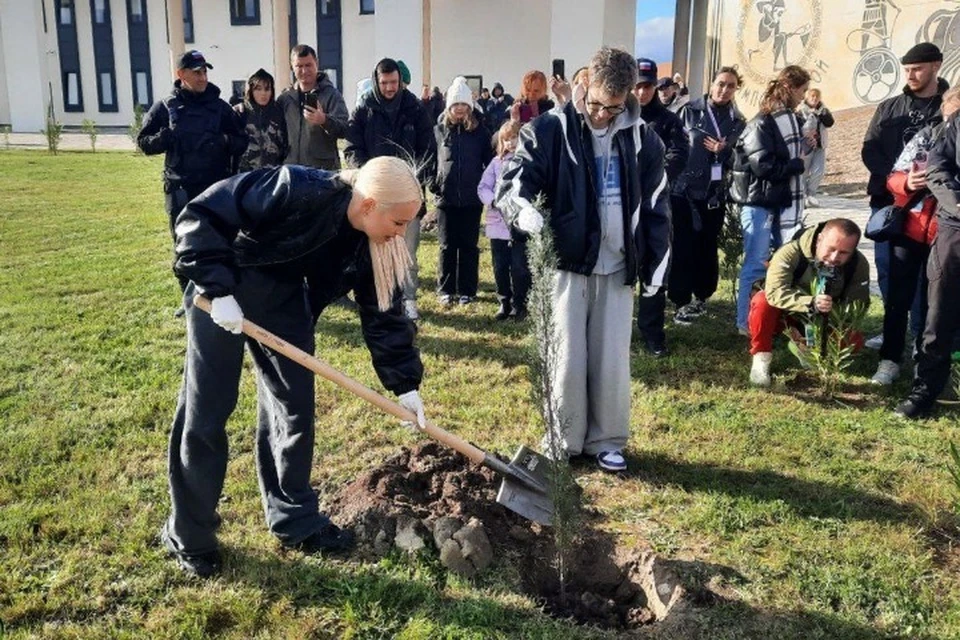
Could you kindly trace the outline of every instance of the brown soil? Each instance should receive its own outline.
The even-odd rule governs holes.
[[[823,191],[829,194],[856,197],[866,197],[866,185],[869,174],[861,159],[861,149],[865,133],[875,110],[875,104],[834,112],[836,123],[829,131],[829,138],[827,150],[826,173],[822,185]]]
[[[584,623],[619,629],[635,628],[653,621],[655,616],[648,606],[640,568],[645,558],[650,565],[651,553],[640,550],[619,551],[611,537],[585,527],[574,553],[569,581],[562,596],[554,561],[556,554],[551,530],[526,520],[498,504],[495,497],[500,480],[492,471],[471,465],[465,458],[431,441],[400,452],[378,467],[363,474],[336,495],[329,506],[328,513],[339,525],[355,528],[362,554],[381,555],[391,550],[398,520],[414,517],[424,525],[424,539],[430,541],[428,548],[434,549],[431,535],[426,532],[440,517],[451,516],[467,521],[473,516],[481,520],[494,551],[493,568],[509,563],[515,565],[521,578],[518,588],[537,599],[550,614]]]

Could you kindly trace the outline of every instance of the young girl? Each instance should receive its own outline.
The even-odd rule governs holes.
[[[234,107],[249,139],[246,149],[238,160],[238,172],[246,172],[254,169],[282,165],[288,150],[287,130],[282,109],[275,100],[274,77],[262,68],[249,77],[243,101]]]
[[[825,161],[828,138],[827,129],[833,126],[835,120],[829,109],[823,104],[820,89],[811,88],[806,91],[804,100],[797,108],[797,112],[803,120],[802,130],[808,138],[808,143],[811,149],[806,158],[806,170],[804,176],[804,181],[806,198],[805,205],[812,207],[819,207],[819,201],[815,197],[825,173]]]
[[[430,189],[436,196],[438,235],[440,244],[438,290],[441,305],[451,305],[456,297],[462,306],[471,303],[477,294],[479,254],[478,241],[482,206],[477,191],[484,169],[493,157],[489,131],[479,121],[474,109],[472,92],[464,77],[457,77],[447,92],[445,113],[435,128],[437,147],[437,172]]]
[[[486,207],[486,235],[490,240],[492,258],[497,294],[500,304],[495,318],[500,321],[512,316],[522,320],[526,314],[526,302],[530,284],[530,276],[527,260],[525,239],[518,237],[511,243],[511,233],[500,212],[493,204],[496,186],[501,174],[503,164],[512,156],[517,144],[521,124],[516,121],[507,121],[502,124],[493,141],[496,155],[485,170],[478,189],[478,196]]]

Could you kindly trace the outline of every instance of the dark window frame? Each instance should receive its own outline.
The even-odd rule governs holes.
[[[375,0],[359,0],[359,15],[375,15]]]
[[[84,103],[82,87],[82,78],[79,71],[69,70],[63,69],[61,73],[63,92],[63,103],[65,112],[84,112]],[[77,77],[77,94],[78,102],[74,105],[69,103],[69,82],[68,78],[71,73]]]
[[[184,39],[184,43],[195,43],[195,28],[193,14],[192,0],[182,0],[183,4]]]
[[[260,0],[229,0],[231,25],[234,26],[252,26],[261,24]],[[240,15],[238,3],[242,1],[246,3],[253,3],[254,13],[253,17]]]
[[[79,53],[76,18],[76,0],[54,0],[53,4],[56,16],[57,38],[63,110],[72,113],[84,111],[84,102],[82,77],[79,59]],[[75,74],[77,81],[77,104],[68,103],[69,91],[69,74]],[[64,23],[60,20],[63,8],[67,8],[70,12],[70,23]]]
[[[131,96],[134,107],[139,105],[148,110],[153,102],[152,72],[150,64],[149,27],[149,19],[146,8],[146,0],[139,0],[141,7],[140,19],[135,21],[132,9],[133,2],[138,0],[126,0],[128,43],[130,58]],[[138,82],[137,75],[143,72],[145,80],[145,101],[138,100]]]
[[[61,0],[55,2],[56,18],[56,22],[58,26],[68,26],[76,28],[76,0]],[[62,13],[65,2],[70,12],[70,22],[66,23],[62,22]]]

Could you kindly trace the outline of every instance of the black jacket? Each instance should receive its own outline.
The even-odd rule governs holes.
[[[389,312],[379,312],[367,240],[363,233],[345,234],[346,212],[353,191],[332,173],[293,164],[275,168],[259,169],[220,182],[190,202],[178,216],[176,224],[176,273],[193,280],[199,293],[211,298],[230,295],[247,267],[279,272],[307,283],[312,311],[315,319],[327,304],[353,289],[360,311],[362,330],[380,380],[386,388],[398,394],[418,388],[422,377],[422,363],[413,344],[416,328],[403,314],[399,289]],[[349,237],[355,246],[341,246],[342,238]]]
[[[491,97],[484,107],[484,122],[492,134],[497,132],[504,121],[509,118],[509,110],[515,100],[511,95],[504,93],[501,83],[495,83],[491,93]]]
[[[717,189],[724,181],[711,181],[711,173],[712,165],[719,162],[723,166],[725,174],[730,168],[732,163],[733,149],[744,128],[746,121],[744,117],[732,102],[727,109],[721,110],[709,103],[707,96],[703,96],[684,105],[678,114],[688,135],[690,152],[684,170],[672,185],[672,191],[676,196],[684,195],[694,200],[706,200],[711,197],[711,189]],[[719,155],[708,151],[702,144],[706,137],[718,138],[707,105],[711,106],[722,136],[726,138],[727,145]]]
[[[871,207],[881,207],[894,203],[894,198],[886,188],[887,177],[906,143],[925,125],[935,123],[941,119],[940,109],[943,93],[950,87],[944,79],[939,78],[937,92],[934,97],[927,99],[916,98],[906,86],[901,94],[883,101],[876,109],[864,137],[861,153],[862,161],[870,173],[867,190]]]
[[[674,184],[686,165],[689,154],[689,138],[678,115],[670,111],[655,97],[646,105],[641,107],[640,115],[659,136],[665,147],[665,169],[669,183]]]
[[[927,175],[927,182],[931,192],[938,202],[937,215],[939,224],[960,229],[960,146],[957,141],[960,134],[960,121],[955,113],[945,124],[940,135],[934,142],[928,156]]]
[[[374,79],[374,90],[354,112],[349,121],[346,135],[347,143],[344,153],[347,163],[356,167],[361,167],[372,158],[382,156],[406,157],[415,161],[422,169],[420,176],[422,182],[427,178],[428,165],[432,164],[436,151],[433,130],[433,122],[422,102],[406,89],[399,92],[394,99],[400,101],[392,118],[384,105],[384,100]]]
[[[804,163],[802,157],[792,158],[773,116],[759,114],[748,122],[734,150],[734,156],[730,197],[735,203],[765,207],[785,207],[790,205],[792,198],[790,177],[804,173]],[[790,112],[798,121],[797,127],[799,131],[799,117]]]
[[[462,125],[450,126],[444,118],[434,129],[437,146],[436,176],[429,189],[436,195],[435,201],[437,206],[467,207],[482,207],[477,191],[485,168],[494,156],[490,132],[482,123],[469,132]],[[483,117],[478,112],[474,112],[474,118]]]
[[[171,94],[154,104],[145,117],[142,128],[137,137],[137,145],[145,155],[165,153],[163,176],[168,191],[184,185],[190,192],[197,192],[231,174],[233,157],[242,154],[246,148],[248,139],[231,107],[220,98],[220,89],[210,82],[203,93],[199,95],[182,89],[178,79]]]
[[[236,162],[237,171],[243,172],[258,168],[277,166],[283,163],[289,149],[286,121],[282,107],[273,99],[265,106],[247,101],[242,102],[234,107],[239,123],[249,137],[246,149]]]
[[[590,130],[572,100],[562,107],[543,114],[521,129],[517,153],[504,165],[495,203],[513,226],[522,210],[533,207],[539,196],[544,198],[540,212],[544,215],[553,232],[559,269],[590,276],[597,262],[601,244],[601,222],[597,207],[596,170]],[[664,168],[664,146],[654,131],[639,119],[639,105],[631,94],[628,98],[628,110],[617,117],[627,124],[612,135],[620,164],[625,256],[626,260],[625,284],[633,286],[639,276],[645,284],[660,287],[664,285],[669,260],[671,229],[667,180]]]

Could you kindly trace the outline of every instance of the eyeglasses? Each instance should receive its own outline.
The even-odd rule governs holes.
[[[605,112],[611,116],[616,116],[622,114],[626,109],[625,103],[621,103],[616,105],[605,105],[599,102],[593,101],[587,101],[586,106],[591,113],[597,114],[601,112]]]

